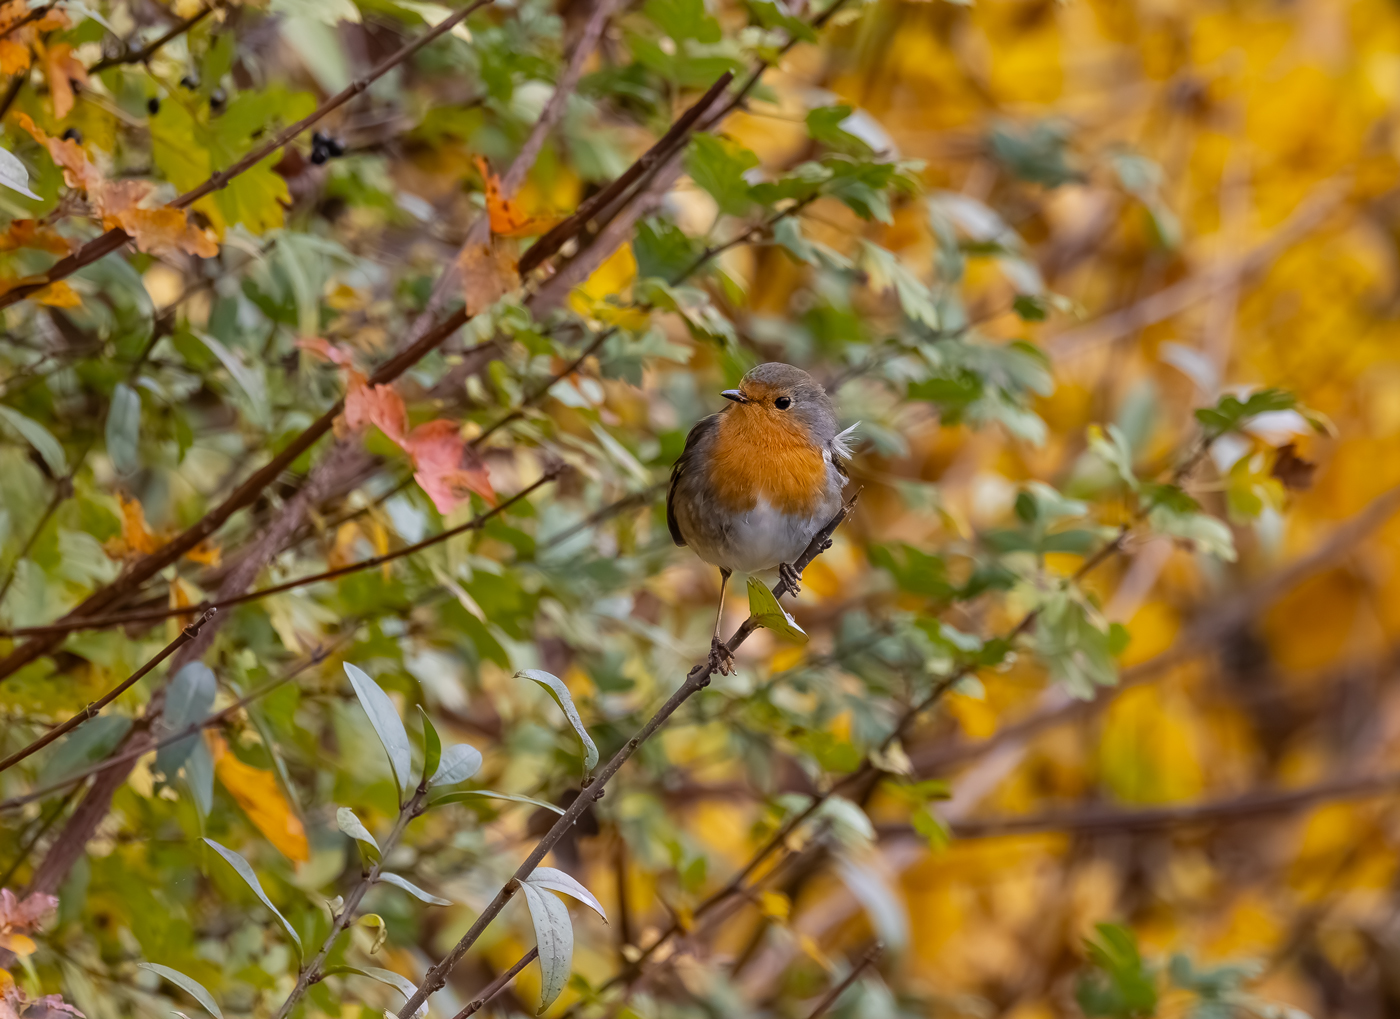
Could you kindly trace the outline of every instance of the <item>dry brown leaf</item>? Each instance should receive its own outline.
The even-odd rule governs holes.
[[[72,111],[75,101],[73,83],[86,84],[88,80],[85,65],[73,55],[73,46],[65,42],[48,47],[44,54],[44,72],[49,84],[55,118],[62,120]]]
[[[12,221],[8,229],[0,237],[0,251],[11,251],[23,248],[39,249],[55,254],[66,255],[74,249],[74,245],[66,238],[50,227],[32,219],[17,219]]]
[[[7,75],[11,75],[28,70],[32,62],[32,53],[28,46],[23,45],[13,39],[5,38],[0,40],[0,71]]]
[[[493,240],[489,245],[477,244],[465,246],[459,255],[459,268],[461,273],[467,314],[473,316],[495,303],[498,299],[513,290],[518,283],[517,262],[512,253]]]
[[[303,825],[279,787],[273,773],[255,768],[242,762],[230,752],[224,739],[216,733],[210,731],[206,736],[215,764],[215,773],[220,782],[233,797],[258,829],[279,851],[295,862],[304,862],[309,859],[309,848]]]
[[[499,176],[491,172],[489,165],[483,157],[475,156],[474,162],[483,179],[487,209],[492,234],[504,237],[517,237],[536,236],[545,232],[558,222],[558,217],[546,216],[532,217],[527,215],[515,200],[504,195],[501,188]]]

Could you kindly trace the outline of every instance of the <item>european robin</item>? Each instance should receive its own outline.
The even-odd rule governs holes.
[[[668,526],[676,546],[690,546],[703,561],[720,568],[721,584],[711,651],[711,666],[726,674],[732,669],[731,655],[718,635],[727,583],[733,571],[748,574],[777,569],[795,594],[800,577],[791,565],[839,509],[847,476],[841,462],[851,455],[844,441],[854,427],[840,433],[834,407],[824,388],[802,369],[783,363],[764,363],[747,372],[737,388],[721,393],[732,404],[698,422],[688,435],[683,452],[673,467],[667,501]]]

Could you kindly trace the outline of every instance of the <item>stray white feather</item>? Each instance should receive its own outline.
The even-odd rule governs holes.
[[[861,422],[857,421],[846,429],[837,434],[832,441],[832,449],[842,460],[849,460],[852,456],[852,451],[850,443]]]

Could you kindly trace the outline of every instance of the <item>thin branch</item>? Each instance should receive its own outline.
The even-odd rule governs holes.
[[[353,632],[353,625],[330,642],[319,647],[299,663],[279,677],[256,689],[223,709],[147,745],[140,746],[94,764],[47,786],[0,802],[0,812],[12,810],[42,799],[57,791],[83,781],[92,776],[133,762],[146,754],[185,739],[206,729],[218,726],[248,705],[272,692],[307,669],[321,662]]]
[[[156,668],[178,649],[194,638],[216,610],[211,608],[183,629],[179,635],[135,672],[97,700],[89,703],[86,707],[29,744],[0,761],[0,774],[45,747],[99,713],[102,708],[109,704]],[[190,614],[190,610],[186,609],[184,614]]]
[[[23,17],[0,32],[0,38],[4,38],[18,29],[41,19],[48,14],[59,5],[56,2],[32,9]]]
[[[830,990],[818,1003],[807,1019],[818,1019],[830,1009],[840,997],[859,977],[863,971],[874,963],[883,950],[883,945],[877,941],[862,956],[843,980]]]
[[[87,74],[92,75],[116,66],[140,63],[144,64],[169,42],[188,31],[213,12],[217,5],[209,5],[173,26],[166,32],[141,49],[133,52],[127,42],[123,42],[123,53],[100,59],[87,68]]]
[[[330,113],[366,90],[372,83],[466,19],[470,14],[495,0],[474,0],[470,4],[445,18],[432,29],[405,45],[375,66],[372,70],[324,102],[306,117],[285,129],[265,144],[246,154],[227,169],[216,172],[203,183],[172,201],[168,208],[184,209],[212,192],[223,189],[233,179],[275,152]],[[0,295],[0,308],[7,307],[117,250],[133,238],[123,229],[115,227],[84,245],[76,252],[58,261],[37,281],[16,286]]]
[[[538,946],[528,951],[508,970],[498,976],[473,1000],[457,1013],[454,1019],[466,1019],[481,1009],[497,994],[502,990],[531,962],[538,957]]]
[[[211,611],[253,601],[276,594],[370,569],[412,555],[462,534],[479,529],[489,521],[559,476],[564,468],[560,466],[552,468],[536,481],[489,511],[459,525],[402,548],[340,567],[237,595],[178,608],[168,608],[80,618],[71,622],[0,630],[0,637],[61,634],[81,630],[154,622],[173,617],[207,610]],[[0,763],[1,772],[7,764]]]
[[[9,87],[0,103],[0,120],[4,117],[17,98],[28,78],[26,73],[16,73],[13,77]]]
[[[686,700],[708,685],[713,669],[711,658],[695,666],[689,673],[684,682],[633,737],[621,747],[609,762],[585,783],[582,791],[480,914],[467,932],[444,958],[429,969],[417,991],[399,1011],[400,1019],[409,1019],[428,998],[445,984],[448,974],[472,946],[553,847],[572,827],[582,813],[603,796],[606,785],[640,746],[655,733]],[[848,516],[855,501],[847,502],[816,536],[793,565],[797,575],[831,544],[831,535]],[[731,655],[758,626],[752,614],[727,643]],[[772,589],[774,597],[780,597],[789,590],[786,580],[780,580]]]

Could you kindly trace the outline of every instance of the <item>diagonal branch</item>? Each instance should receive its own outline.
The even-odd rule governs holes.
[[[355,80],[304,118],[285,129],[263,145],[246,154],[227,169],[216,172],[203,183],[172,201],[169,208],[184,209],[209,194],[226,187],[230,181],[272,154],[333,111],[368,89],[371,84],[460,23],[473,12],[495,0],[474,0],[470,4],[445,18],[430,30],[384,59],[364,76]],[[8,307],[117,250],[132,239],[124,229],[114,228],[85,244],[76,252],[58,261],[36,280],[16,286],[0,295],[0,308]]]

